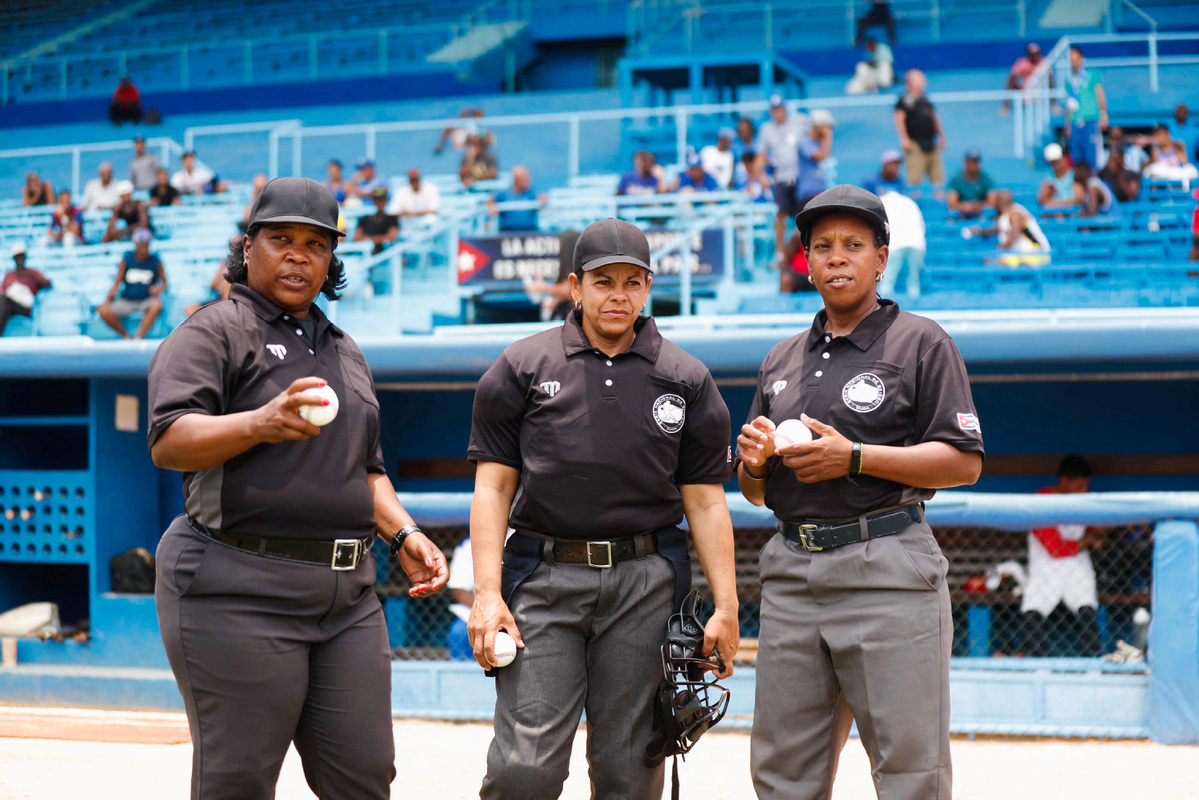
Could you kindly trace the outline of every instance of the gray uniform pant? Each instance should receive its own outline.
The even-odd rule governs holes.
[[[169,527],[157,550],[156,605],[165,648],[185,704],[193,745],[192,800],[264,800],[273,798],[281,766],[290,744],[294,741],[309,785],[318,797],[330,800],[389,799],[395,759],[390,710],[390,653],[380,604],[372,589],[376,567],[370,555],[351,572],[267,558],[227,546],[192,530],[182,516]]]
[[[509,666],[496,671],[497,698],[493,739],[487,756],[487,773],[479,796],[487,800],[548,800],[559,797],[568,772],[571,747],[584,709],[587,721],[587,755],[593,800],[661,800],[665,768],[644,766],[644,753],[652,737],[652,702],[662,675],[660,654],[673,604],[674,567],[666,558],[653,554],[599,570],[583,564],[541,564],[515,589],[509,605],[526,646]]]
[[[753,781],[760,800],[828,800],[840,754],[854,719],[871,762],[873,780],[880,800],[951,800],[948,673],[953,629],[946,581],[947,563],[926,523],[917,523],[901,533],[810,554],[778,534],[765,545],[759,558],[762,587],[761,624],[751,756]]]

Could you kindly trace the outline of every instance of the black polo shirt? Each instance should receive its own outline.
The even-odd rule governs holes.
[[[510,514],[510,526],[563,538],[591,540],[626,537],[681,523],[684,512],[678,484],[720,484],[729,478],[730,415],[706,366],[660,335],[652,318],[637,320],[635,341],[627,352],[611,357],[592,347],[581,328],[579,312],[573,312],[562,325],[511,344],[480,380],[474,402],[472,431],[468,452],[470,460],[501,463],[521,471],[520,489]]]
[[[821,309],[810,330],[775,345],[759,369],[757,392],[747,420],[763,415],[777,423],[805,414],[830,426],[850,440],[876,445],[909,446],[930,441],[942,441],[962,451],[984,452],[981,431],[963,360],[953,340],[932,320],[901,311],[892,300],[880,300],[881,307],[864,320],[847,336],[833,338],[826,332],[827,312]],[[854,517],[885,507],[918,503],[934,496],[934,490],[913,487],[865,475],[803,485],[777,456],[771,460],[765,501],[779,519],[794,522],[810,519],[836,519]]]
[[[380,442],[380,414],[371,374],[356,343],[313,306],[314,343],[295,319],[246,286],[233,285],[229,298],[203,307],[174,330],[159,347],[149,366],[149,445],[153,444],[176,419],[188,413],[220,415],[254,410],[266,404],[298,378],[313,376],[325,379],[339,397],[337,418],[309,440],[260,444],[212,469],[183,475],[186,513],[207,527],[260,536],[330,540],[370,535],[374,531],[373,504],[367,473],[385,473]]]

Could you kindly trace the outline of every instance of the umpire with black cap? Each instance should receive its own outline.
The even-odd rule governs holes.
[[[511,344],[478,383],[468,457],[478,465],[470,520],[476,592],[468,629],[478,663],[487,670],[496,664],[494,640],[501,629],[515,638],[520,649],[511,665],[496,670],[497,705],[482,798],[545,799],[560,796],[580,715],[586,711],[592,797],[598,800],[662,798],[664,767],[645,765],[655,691],[663,676],[660,654],[672,608],[677,610],[691,583],[686,536],[678,527],[686,514],[698,556],[713,591],[716,608],[704,631],[704,653],[719,649],[728,675],[739,644],[732,529],[722,485],[729,475],[730,416],[710,374],[703,364],[661,336],[652,318],[640,316],[652,284],[649,245],[642,231],[628,222],[610,218],[589,226],[576,242],[569,284],[573,308],[563,325]]]
[[[780,531],[760,553],[762,605],[751,760],[755,789],[762,800],[823,800],[829,797],[840,753],[854,719],[869,757],[880,800],[951,800],[948,673],[952,631],[945,560],[923,516],[923,504],[937,489],[975,483],[982,467],[983,444],[964,363],[952,339],[935,322],[899,310],[892,301],[877,298],[876,285],[887,266],[889,224],[880,198],[853,185],[839,185],[816,196],[796,218],[814,284],[825,304],[809,329],[776,345],[760,367],[756,397],[738,439],[738,479],[744,497],[775,512]],[[775,426],[787,419],[800,419],[813,434],[811,442],[775,445]]]
[[[327,319],[314,302],[319,292],[334,300],[344,284],[342,263],[336,255],[338,204],[328,190],[306,177],[271,180],[251,209],[246,234],[231,246],[226,275],[232,286],[229,298],[203,307],[165,339],[150,363],[148,443],[156,466],[182,471],[186,512],[169,526],[158,548],[156,602],[164,645],[184,700],[193,742],[192,798],[271,798],[287,748],[295,742],[309,785],[320,798],[389,798],[395,758],[390,712],[390,651],[381,606],[372,589],[377,569],[370,548],[377,534],[390,542],[419,597],[438,590],[448,579],[445,559],[403,509],[386,474],[380,444],[380,412],[371,374],[356,343]],[[310,390],[331,387],[340,402],[335,419],[320,429],[301,416],[301,407],[330,403]]]

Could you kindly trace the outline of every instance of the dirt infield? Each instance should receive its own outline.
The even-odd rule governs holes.
[[[174,714],[118,714],[106,712],[16,709],[0,709],[0,800],[54,800],[87,796],[88,800],[169,800],[188,796],[190,757],[185,718]],[[954,738],[955,800],[1034,800],[1066,798],[1093,800],[1180,800],[1199,797],[1199,747],[1170,747],[1142,741],[970,740]],[[391,794],[395,798],[476,798],[491,734],[489,725],[404,720],[395,722],[398,775]],[[710,733],[680,770],[683,796],[718,800],[754,797],[748,773],[749,737],[744,732]],[[842,757],[834,800],[870,800],[874,795],[866,756],[858,741],[851,740]],[[584,800],[589,797],[583,734],[579,732],[563,799]],[[277,796],[282,800],[312,798],[293,750],[285,762]]]

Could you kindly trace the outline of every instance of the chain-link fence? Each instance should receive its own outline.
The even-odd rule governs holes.
[[[1025,533],[977,527],[934,528],[934,533],[949,563],[948,578],[954,625],[953,655],[959,657],[1027,656],[1032,657],[1107,657],[1122,660],[1136,659],[1145,649],[1150,606],[1152,524],[1102,528],[1064,525]],[[408,599],[409,582],[397,562],[388,560],[385,545],[375,543],[379,567],[377,587],[387,615],[390,640],[397,658],[415,660],[447,660],[452,654],[468,659],[463,638],[464,626],[455,624],[452,588],[426,599]],[[758,578],[758,553],[775,532],[771,529],[743,529],[736,532],[736,566],[744,660],[751,662],[756,652],[761,594]],[[459,528],[426,531],[451,560],[467,530]],[[693,552],[692,559],[696,588],[710,600],[709,589]]]

